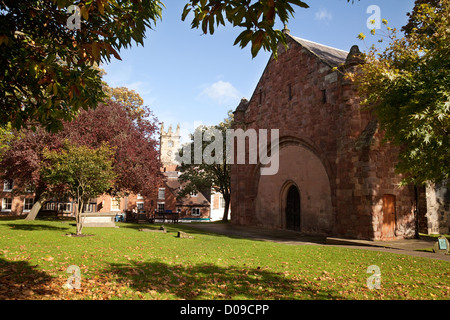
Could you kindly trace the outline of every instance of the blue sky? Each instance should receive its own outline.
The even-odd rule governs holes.
[[[249,48],[242,49],[238,46],[233,46],[234,40],[242,30],[228,25],[219,27],[213,35],[202,35],[201,31],[190,27],[190,20],[181,21],[181,13],[186,2],[178,0],[166,0],[162,21],[158,22],[154,29],[147,31],[144,46],[136,46],[120,52],[122,61],[116,60],[103,67],[107,73],[104,80],[112,87],[125,86],[138,92],[159,120],[164,123],[166,128],[171,124],[174,128],[180,124],[184,142],[188,134],[199,124],[211,125],[219,123],[227,116],[228,110],[235,109],[243,97],[250,98],[270,56],[268,52],[260,51],[257,57],[252,59]],[[375,5],[380,8],[381,18],[388,20],[391,27],[401,28],[407,21],[406,13],[413,8],[414,0],[364,0],[347,3],[347,0],[305,0],[311,8],[306,9],[298,8],[288,24],[291,35],[348,51],[356,43],[362,51],[379,39],[369,35],[370,31],[365,24],[373,12],[366,13],[369,6]],[[367,35],[365,42],[358,40],[357,36],[361,31]],[[283,29],[283,25],[277,25],[277,29]]]

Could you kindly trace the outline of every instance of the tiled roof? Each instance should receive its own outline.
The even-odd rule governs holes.
[[[210,203],[200,191],[199,193],[198,191],[197,196],[187,196],[181,199],[177,200],[177,205],[190,206],[210,206]]]
[[[209,206],[210,202],[206,198],[201,192],[198,192],[196,196],[189,195],[177,200],[177,205],[190,206]],[[165,174],[167,178],[166,181],[166,186],[171,190],[172,194],[176,197],[182,186],[177,178],[178,174],[176,171],[176,176],[173,172],[171,173]]]
[[[316,56],[322,61],[332,67],[336,67],[345,62],[349,52],[339,49],[331,47],[300,38],[289,35],[289,36],[307,50],[314,54]]]

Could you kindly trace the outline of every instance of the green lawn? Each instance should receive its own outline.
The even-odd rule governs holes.
[[[444,261],[364,250],[310,245],[298,246],[251,240],[238,239],[195,231],[187,225],[166,225],[169,233],[143,232],[139,228],[151,228],[158,229],[159,225],[143,225],[119,223],[120,228],[84,228],[83,232],[92,236],[76,238],[64,236],[76,231],[72,221],[50,221],[0,220],[0,299],[450,299],[450,263]],[[63,289],[70,275],[66,270],[71,265],[79,266],[81,274],[80,289]],[[370,290],[366,283],[368,277],[367,268],[376,264],[381,270],[381,288]],[[193,234],[194,239],[181,239],[176,237],[178,229]]]

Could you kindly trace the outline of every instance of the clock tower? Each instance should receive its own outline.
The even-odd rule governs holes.
[[[170,125],[167,131],[164,131],[164,123],[161,124],[160,143],[160,159],[163,165],[164,171],[176,171],[176,168],[179,164],[175,158],[176,153],[180,147],[180,125],[178,124],[175,132],[172,131],[172,125]]]

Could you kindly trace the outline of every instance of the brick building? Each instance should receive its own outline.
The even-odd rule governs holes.
[[[271,228],[290,229],[308,233],[367,239],[389,239],[413,237],[415,232],[416,191],[413,186],[399,187],[401,179],[394,171],[398,150],[391,146],[381,143],[383,133],[379,131],[377,121],[368,111],[361,108],[355,88],[343,75],[345,70],[353,67],[359,62],[354,54],[360,51],[355,46],[348,52],[291,36],[285,28],[288,45],[287,51],[280,45],[278,60],[271,57],[250,100],[243,99],[235,111],[235,129],[279,129],[279,171],[274,175],[260,175],[261,164],[236,164],[232,166],[231,184],[232,188],[231,205],[233,209],[232,223],[243,225],[255,225]]]
[[[161,125],[160,140],[160,159],[163,166],[162,170],[164,175],[164,185],[159,188],[158,204],[158,211],[165,210],[169,210],[173,212],[179,212],[181,221],[209,221],[210,217],[210,192],[199,192],[196,194],[192,194],[177,200],[177,196],[183,185],[178,181],[179,172],[176,170],[179,164],[176,160],[176,154],[180,148],[180,128],[179,124],[174,132],[171,125],[165,132],[164,123]],[[165,194],[163,201],[162,197],[163,189]]]
[[[175,153],[178,149],[180,140],[179,127],[173,132],[171,126],[166,132],[162,124],[160,139],[160,159],[163,166],[161,170],[164,177],[162,184],[156,188],[154,194],[145,196],[138,194],[131,193],[125,196],[116,197],[105,194],[90,200],[84,207],[83,211],[93,213],[126,213],[129,219],[134,213],[143,213],[149,218],[156,212],[178,212],[182,221],[210,221],[210,192],[201,192],[187,196],[181,199],[177,199],[177,195],[182,186],[178,180],[177,162],[175,160]],[[16,181],[9,179],[5,179],[0,187],[0,198],[1,204],[0,215],[27,215],[34,203],[34,193],[31,187],[28,191]],[[49,199],[43,205],[39,215],[47,214],[69,216],[75,216],[76,204],[70,199]]]
[[[5,179],[1,185],[0,197],[1,203],[0,214],[7,215],[15,215],[24,213],[28,213],[31,209],[34,203],[34,192],[30,187],[28,191],[26,188],[17,186],[17,181],[10,179]]]

